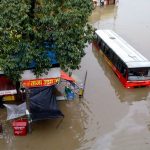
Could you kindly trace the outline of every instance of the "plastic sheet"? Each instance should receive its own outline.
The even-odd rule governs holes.
[[[7,109],[7,120],[9,120],[24,116],[26,113],[26,103],[25,102],[19,105],[9,104],[4,104],[4,105]]]

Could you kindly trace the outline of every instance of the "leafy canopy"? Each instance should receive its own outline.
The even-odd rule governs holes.
[[[85,55],[84,48],[86,47],[86,43],[91,41],[93,37],[92,27],[88,23],[88,17],[92,11],[92,0],[1,0],[0,3],[0,67],[3,72],[8,76],[14,80],[19,80],[20,76],[24,69],[28,68],[33,59],[36,64],[36,68],[32,70],[38,77],[41,73],[45,73],[51,66],[50,59],[45,52],[45,47],[43,43],[46,41],[53,45],[51,50],[56,53],[56,57],[59,63],[61,68],[65,70],[74,69],[78,69],[80,66],[81,58]]]

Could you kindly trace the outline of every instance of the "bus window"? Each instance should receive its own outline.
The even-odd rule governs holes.
[[[98,42],[98,46],[100,49],[102,42],[102,40],[100,38]]]
[[[101,45],[100,49],[105,53],[105,49],[106,45],[104,41],[102,39],[101,41]]]
[[[131,68],[133,69],[129,69],[128,78],[129,81],[140,80],[150,80],[150,68]]]
[[[105,44],[104,52],[109,59],[109,55],[110,51],[108,46],[106,45]]]
[[[127,70],[128,69],[124,68],[122,74],[124,75],[122,76],[126,78],[127,73]]]
[[[112,62],[114,65],[115,67],[116,65],[115,66],[116,59],[116,55],[112,50]]]
[[[120,71],[124,78],[125,77],[126,79],[127,69],[124,64],[122,64],[121,69]]]
[[[108,57],[112,62],[113,63],[114,56],[114,52],[108,47],[107,48],[108,52],[109,50]]]
[[[97,40],[96,41],[99,48],[101,47],[102,39],[101,38],[97,36]]]
[[[117,55],[115,55],[114,62],[115,67],[118,69],[119,61],[119,59]]]
[[[150,76],[150,68],[148,71],[148,76]]]

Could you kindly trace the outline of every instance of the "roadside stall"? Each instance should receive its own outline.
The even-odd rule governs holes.
[[[25,135],[28,133],[26,132],[31,132],[31,123],[35,121],[47,119],[61,118],[65,118],[64,117],[63,113],[59,110],[58,103],[59,100],[74,100],[79,93],[79,87],[73,78],[63,71],[58,67],[55,67],[50,69],[47,74],[43,74],[38,78],[35,76],[31,70],[25,70],[21,77],[22,77],[20,81],[20,89],[19,94],[23,96],[21,96],[21,102],[20,100],[19,105],[15,103],[11,104],[4,104],[4,105],[7,109],[7,120],[12,122],[13,132],[14,130],[14,135],[19,136]],[[4,77],[1,77],[0,80],[2,84],[0,84],[0,96],[6,97],[4,98],[6,99],[15,102],[15,98],[8,99],[8,96],[12,96],[17,95],[17,91],[15,85],[14,87],[13,82],[8,79]],[[58,91],[60,95],[57,94]]]
[[[24,89],[25,88],[27,96],[26,100],[27,106],[28,118],[30,118],[32,122],[33,121],[54,118],[64,117],[60,110],[59,109],[56,101],[56,97],[54,94],[54,85],[58,84],[60,79],[60,68],[51,68],[48,73],[49,74],[44,74],[38,78],[37,79],[34,75],[31,70],[27,70],[22,74],[21,85]]]
[[[31,71],[32,70],[27,70],[22,74],[21,85],[22,88],[25,88],[27,96],[26,99],[26,113],[28,120],[28,124],[30,127],[30,123],[36,121],[40,120],[58,118],[62,118],[64,117],[63,113],[59,110],[58,105],[58,100],[60,100],[60,97],[64,97],[64,100],[74,100],[75,98],[75,91],[74,93],[76,82],[75,84],[75,80],[66,73],[63,71],[58,67],[56,68],[51,68],[48,72],[48,74],[44,74],[38,78],[37,79]],[[63,87],[63,91],[65,91],[65,93],[61,93],[62,95],[58,98],[56,91],[58,87],[62,85],[62,84],[66,86]],[[70,91],[66,91],[66,87],[68,90]],[[80,88],[78,87],[76,86],[76,88]]]

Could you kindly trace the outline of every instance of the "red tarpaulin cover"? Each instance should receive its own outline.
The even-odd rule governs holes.
[[[11,80],[10,80],[4,76],[0,76],[0,96],[4,95],[8,95],[15,94],[17,93],[16,89]]]
[[[75,80],[66,73],[65,72],[61,70],[61,78],[69,81],[75,82]]]

